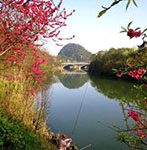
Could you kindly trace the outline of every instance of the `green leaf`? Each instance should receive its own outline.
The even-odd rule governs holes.
[[[147,35],[145,33],[142,39],[143,41],[147,36]]]
[[[147,31],[147,27],[146,29],[144,29],[142,33],[145,33]]]
[[[100,17],[105,14],[107,10],[105,9],[101,11],[100,11],[97,17]]]
[[[112,67],[112,70],[115,74],[118,70],[117,69],[113,68]]]
[[[131,25],[133,21],[132,21],[128,23],[128,24],[127,28],[128,30]]]
[[[101,17],[102,15],[106,13],[106,11],[110,9],[114,6],[118,4],[118,3],[122,1],[123,0],[114,0],[114,2],[108,7],[106,7],[102,6],[103,10],[99,12],[98,16],[96,17]]]
[[[127,29],[123,27],[121,27],[122,30],[126,32],[127,32]]]
[[[127,10],[131,2],[131,0],[128,0],[128,2],[126,6],[126,10]]]
[[[135,0],[133,0],[134,5],[137,7],[138,7],[138,6]]]
[[[120,33],[123,33],[127,31],[125,31],[120,31]]]
[[[141,28],[139,27],[134,30],[136,31],[140,29]]]

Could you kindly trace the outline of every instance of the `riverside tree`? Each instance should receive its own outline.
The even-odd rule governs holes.
[[[66,26],[66,19],[70,16],[71,16],[74,11],[74,10],[68,14],[65,8],[61,9],[62,0],[60,0],[58,4],[56,5],[53,0],[0,0],[0,55],[1,59],[3,57],[7,63],[16,64],[21,64],[26,56],[28,55],[28,52],[26,47],[30,47],[33,51],[34,55],[34,63],[31,70],[35,77],[35,79],[39,79],[42,75],[42,71],[38,66],[46,61],[41,59],[37,53],[36,48],[42,45],[39,45],[35,44],[37,40],[41,40],[43,38],[49,38],[53,40],[58,46],[58,41],[63,39],[60,36],[60,30],[61,28]]]
[[[38,102],[38,99],[34,96],[37,91],[41,91],[42,84],[45,79],[46,83],[51,82],[52,68],[53,67],[52,62],[53,58],[46,52],[39,49],[42,45],[36,44],[44,38],[48,38],[52,40],[57,45],[59,45],[61,40],[66,39],[64,40],[74,38],[64,38],[60,37],[60,29],[66,26],[66,22],[67,18],[73,14],[74,10],[68,13],[65,8],[62,7],[62,0],[57,1],[51,0],[0,0],[0,88],[0,116],[1,114],[1,108],[8,117],[10,122],[13,122],[13,119],[17,119],[21,121],[25,126],[30,128],[41,136],[45,141],[49,139],[51,135],[48,131],[47,125],[44,119],[46,105],[47,103],[47,99],[43,98]],[[9,136],[6,131],[4,135],[0,140],[0,146],[2,149],[14,143],[14,149],[19,145],[15,144],[19,141],[20,142],[20,146],[24,145],[24,149],[28,147],[28,143],[25,143],[25,140],[11,137],[7,138]],[[25,137],[24,133],[20,135],[19,130],[16,130],[15,133],[16,137]],[[12,136],[10,124],[9,127],[6,126]],[[3,124],[0,127],[0,129],[4,129]],[[36,104],[40,102],[41,102],[41,106]]]
[[[146,143],[147,137],[147,115],[146,117],[147,93],[143,90],[144,88],[146,92],[147,84],[147,67],[139,58],[140,52],[145,50],[147,49],[143,49],[145,45],[146,41],[145,40],[147,36],[146,33],[147,29],[143,29],[143,30],[139,27],[133,28],[131,27],[132,21],[129,24],[128,22],[127,28],[122,27],[122,33],[126,33],[129,37],[130,39],[135,38],[142,38],[143,42],[144,43],[138,47],[142,49],[140,49],[137,54],[138,56],[138,63],[136,64],[125,64],[127,65],[123,68],[118,69],[116,70],[115,68],[116,76],[119,77],[119,78],[123,76],[129,76],[135,80],[139,81],[140,80],[145,82],[138,86],[133,85],[136,86],[134,87],[141,91],[144,96],[143,100],[138,97],[138,99],[134,101],[136,101],[137,106],[133,104],[128,104],[128,107],[126,107],[127,116],[125,119],[126,121],[129,117],[130,118],[134,120],[134,125],[133,125],[126,130],[123,130],[119,129],[118,138],[120,140],[123,142],[124,142],[129,146],[134,149],[138,149],[145,150],[147,147],[147,141]],[[116,5],[123,2],[126,3],[126,10],[127,10],[130,4],[134,4],[137,8],[137,2],[134,0],[114,0],[109,7],[102,6],[102,10],[99,12],[98,17],[99,17],[103,16],[106,12]]]

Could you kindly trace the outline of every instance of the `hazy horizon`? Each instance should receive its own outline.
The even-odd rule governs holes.
[[[100,1],[96,0],[90,1],[79,1],[63,0],[63,2],[62,7],[66,8],[68,12],[72,11],[74,9],[76,10],[74,14],[67,20],[67,27],[66,27],[61,30],[62,32],[61,37],[72,37],[70,36],[75,35],[75,39],[65,41],[61,41],[62,46],[57,46],[52,42],[49,40],[45,40],[45,45],[42,47],[51,53],[49,54],[56,55],[57,55],[60,50],[61,50],[63,46],[69,43],[76,43],[82,45],[86,49],[92,53],[96,53],[100,50],[107,50],[113,47],[114,48],[131,47],[135,47],[138,45],[142,44],[142,40],[140,39],[134,39],[130,40],[129,37],[127,37],[125,33],[120,33],[121,29],[121,25],[122,26],[126,27],[129,22],[133,20],[132,28],[140,27],[144,30],[147,26],[147,24],[144,18],[145,15],[147,11],[146,7],[147,5],[147,1],[143,0],[141,1],[137,1],[138,7],[133,6],[135,5],[130,5],[130,6],[126,13],[125,6],[125,2],[120,3],[118,6],[116,6],[107,12],[103,17],[97,19],[97,15],[100,10],[102,5],[107,6],[109,6],[112,2],[113,1],[108,2],[107,0]]]

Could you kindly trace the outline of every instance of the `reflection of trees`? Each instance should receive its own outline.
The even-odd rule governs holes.
[[[58,77],[61,83],[66,87],[70,89],[74,89],[78,88],[82,86],[88,81],[88,77],[87,74],[69,74],[71,75],[67,74],[63,74],[65,75],[59,75]]]
[[[147,148],[147,113],[146,108],[147,108],[144,102],[144,100],[146,97],[146,92],[147,94],[146,88],[140,86],[136,86],[139,88],[134,88],[134,83],[131,83],[120,80],[114,80],[106,78],[102,78],[91,77],[91,85],[97,89],[95,90],[97,90],[102,93],[106,96],[112,99],[116,99],[120,100],[120,106],[121,106],[124,117],[125,124],[125,128],[121,128],[114,125],[114,129],[118,132],[117,133],[118,140],[126,144],[133,150],[146,150]]]
[[[101,78],[94,77],[90,77],[92,82],[91,83],[92,86],[96,88],[99,92],[103,93],[103,94],[111,99],[116,99],[121,100],[125,102],[133,102],[137,100],[141,100],[141,99],[143,100],[145,95],[143,94],[147,92],[145,91],[145,92],[141,90],[139,90],[135,88],[134,87],[134,83],[130,83],[126,81],[118,80],[113,80],[108,78],[104,78],[100,77]],[[147,89],[143,89],[145,90],[146,90]]]

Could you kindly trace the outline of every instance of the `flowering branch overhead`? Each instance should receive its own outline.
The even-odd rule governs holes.
[[[31,70],[33,78],[39,81],[42,77],[43,73],[40,67],[41,64],[38,64],[39,58],[39,57],[36,53],[37,49],[35,48],[37,47],[36,42],[37,41],[41,38],[48,38],[52,39],[55,43],[57,45],[61,45],[58,43],[62,40],[72,39],[74,36],[70,38],[61,38],[60,36],[60,32],[61,28],[66,26],[66,22],[67,18],[71,16],[74,12],[75,10],[72,11],[68,13],[65,8],[61,9],[62,1],[63,0],[59,0],[58,4],[55,4],[53,0],[0,0],[0,57],[4,56],[4,59],[5,57],[7,63],[14,64],[21,64],[25,58],[25,57],[29,55],[31,49],[33,51],[32,52],[36,58],[34,58],[35,63],[31,66]]]
[[[125,1],[126,3],[126,0],[114,0],[114,2],[108,7],[102,6],[102,8],[103,10],[99,12],[98,16],[96,17],[101,17],[102,16],[109,10],[116,5],[123,1]],[[127,10],[130,4],[133,3],[137,8],[137,4],[135,0],[127,0],[126,8],[126,10]]]
[[[147,28],[142,31],[141,31],[140,27],[134,28],[136,29],[130,28],[130,27],[132,23],[132,21],[129,23],[128,24],[127,28],[121,27],[122,29],[123,30],[119,32],[122,33],[126,32],[128,34],[126,35],[130,37],[130,39],[136,37],[134,38],[142,37],[142,40],[144,40],[147,36],[145,32],[147,31]]]
[[[62,0],[60,0],[59,4],[55,5],[52,0],[44,1],[46,0],[1,0],[1,4],[0,25],[0,32],[5,31],[7,32],[4,33],[4,38],[0,39],[0,44],[5,46],[1,47],[0,48],[0,53],[2,53],[10,46],[9,44],[13,45],[16,41],[20,43],[24,43],[28,44],[29,43],[33,43],[38,40],[39,36],[41,36],[44,38],[57,38],[57,40],[60,33],[60,28],[66,26],[66,19],[73,14],[74,10],[70,13],[67,13],[65,9],[60,10],[61,4],[62,4]],[[12,42],[12,38],[13,36],[13,40]]]

